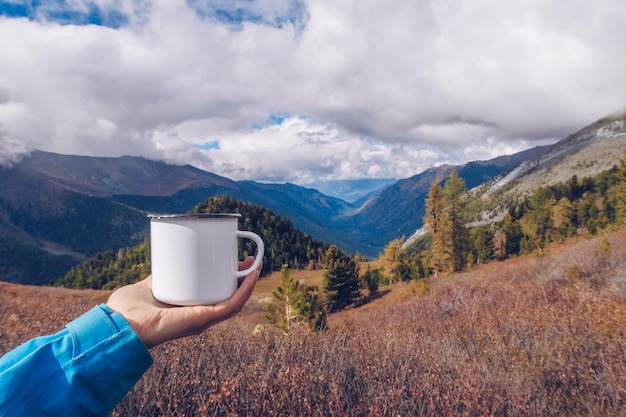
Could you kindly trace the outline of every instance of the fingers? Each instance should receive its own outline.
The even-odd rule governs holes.
[[[239,271],[241,271],[249,268],[252,267],[255,258],[251,256],[249,256],[243,261],[239,261],[238,267]],[[241,286],[242,283],[245,279],[245,277],[240,277],[242,278],[238,278],[238,286]],[[258,268],[259,273],[262,269],[263,264],[261,263]]]
[[[238,262],[238,270],[244,270],[249,268],[253,265],[254,261],[254,257],[252,256],[248,256],[245,260],[241,261]]]
[[[251,296],[260,273],[258,270],[254,270],[247,275],[239,287],[230,299],[216,305],[219,309],[224,308],[226,311],[229,317],[240,311]]]

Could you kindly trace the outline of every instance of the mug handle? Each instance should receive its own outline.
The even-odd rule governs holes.
[[[242,271],[238,271],[237,276],[239,278],[245,277],[247,275],[251,272],[257,269],[261,264],[263,259],[264,253],[264,244],[261,238],[256,234],[252,232],[246,231],[237,231],[237,238],[247,238],[252,240],[256,243],[257,247],[257,255],[252,266],[247,269]]]

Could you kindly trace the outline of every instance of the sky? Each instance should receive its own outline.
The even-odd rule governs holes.
[[[104,156],[132,155],[190,165],[236,180],[307,184],[316,181],[369,178],[408,178],[436,165],[485,160],[560,140],[604,116],[626,110],[626,7],[618,0],[219,0],[10,0],[0,2],[0,165],[10,165],[34,149],[65,154]]]

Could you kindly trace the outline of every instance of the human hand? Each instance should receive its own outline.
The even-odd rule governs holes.
[[[113,292],[106,303],[112,311],[121,313],[129,322],[147,347],[151,348],[168,341],[204,332],[208,328],[237,314],[244,306],[251,295],[261,270],[261,265],[258,270],[252,271],[246,276],[233,296],[229,299],[217,304],[208,306],[175,306],[162,303],[156,300],[152,294],[152,280],[151,276],[139,282],[120,288]],[[243,270],[252,266],[255,259],[251,256],[239,263],[239,270]]]

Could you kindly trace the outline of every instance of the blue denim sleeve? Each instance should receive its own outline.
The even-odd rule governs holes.
[[[152,358],[148,350],[125,318],[119,313],[113,313],[105,304],[93,308],[65,326],[63,330],[53,335],[39,337],[31,340],[4,355],[0,360],[0,416],[106,416],[135,384],[152,364]]]

